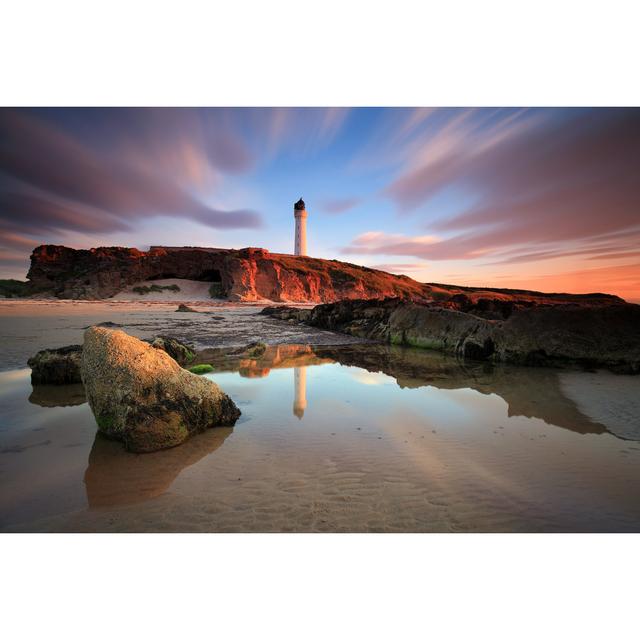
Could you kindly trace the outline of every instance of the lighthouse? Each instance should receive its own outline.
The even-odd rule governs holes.
[[[300,198],[294,205],[295,231],[295,256],[307,256],[307,248],[306,225],[307,214],[304,201]]]

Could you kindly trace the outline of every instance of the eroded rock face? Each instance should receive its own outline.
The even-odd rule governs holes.
[[[71,345],[56,349],[47,349],[39,351],[27,361],[28,366],[32,368],[31,381],[33,385],[62,385],[80,383],[81,379],[80,369],[82,352],[82,345]]]
[[[476,315],[483,311],[474,306],[472,313],[433,304],[419,304],[396,299],[375,301],[344,301],[314,307],[309,314],[287,307],[266,308],[262,313],[289,321],[296,320],[315,326],[373,340],[433,349],[472,359],[510,362],[531,365],[552,365],[570,363],[604,367],[624,373],[640,373],[640,305],[614,302],[610,304],[512,304],[505,318],[495,320],[496,307],[489,305],[485,308],[487,317]]]
[[[172,447],[181,443],[191,435],[217,425],[233,425],[241,413],[231,399],[212,381],[194,375],[183,369],[165,352],[119,330],[91,327],[85,333],[81,372],[87,398],[100,430],[104,435],[122,441],[130,451],[149,452]]]
[[[151,247],[149,251],[120,247],[103,247],[87,250],[78,250],[56,245],[41,245],[32,252],[28,291],[49,293],[64,299],[101,299],[110,297],[138,282],[168,278],[178,278],[210,282],[216,297],[236,301],[257,301],[329,303],[344,300],[364,300],[394,297],[415,301],[432,301],[442,306],[497,319],[505,319],[516,309],[534,305],[543,300],[548,304],[562,302],[587,303],[592,305],[624,303],[619,297],[603,294],[545,294],[538,292],[489,288],[473,288],[442,284],[422,284],[408,277],[339,261],[272,253],[260,248],[229,249],[184,247]]]
[[[250,248],[235,250],[224,249],[168,248],[156,247],[147,252],[121,247],[106,247],[88,250],[78,250],[56,245],[43,245],[33,250],[28,278],[32,287],[66,299],[100,299],[110,297],[136,282],[165,278],[182,278],[215,283],[221,297],[234,301],[257,301],[326,302],[349,298],[377,298],[388,296],[423,298],[428,287],[409,278],[337,261],[270,253],[266,249]]]

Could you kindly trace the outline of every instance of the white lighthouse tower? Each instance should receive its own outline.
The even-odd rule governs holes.
[[[306,224],[307,214],[304,201],[300,198],[294,205],[295,231],[295,256],[307,256],[307,247]]]

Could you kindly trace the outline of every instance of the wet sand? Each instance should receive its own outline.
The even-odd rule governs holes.
[[[210,301],[188,301],[188,305],[196,309],[197,313],[176,312],[177,302],[163,302],[145,301],[135,302],[110,300],[97,302],[44,300],[23,301],[17,300],[0,300],[0,338],[4,351],[0,359],[0,372],[25,367],[29,357],[44,348],[53,348],[82,343],[84,330],[90,325],[108,322],[139,338],[151,338],[158,335],[170,335],[194,345],[198,350],[213,347],[240,347],[256,341],[272,344],[348,344],[362,341],[352,337],[301,325],[290,325],[259,314],[264,304],[217,303]]]
[[[640,480],[640,432],[634,441],[624,441],[603,425],[580,413],[572,399],[559,400],[548,411],[544,404],[532,417],[517,393],[507,400],[497,393],[503,388],[502,376],[485,373],[482,391],[468,387],[468,372],[450,362],[444,377],[441,358],[422,359],[403,374],[401,385],[396,377],[319,357],[303,345],[294,361],[295,346],[288,346],[283,360],[270,354],[263,364],[209,375],[231,395],[244,413],[234,428],[213,429],[172,450],[137,456],[98,435],[88,405],[45,407],[27,401],[31,392],[27,370],[1,374],[6,419],[0,434],[0,461],[4,485],[0,501],[0,527],[6,531],[440,531],[640,531],[640,499],[634,489]],[[536,375],[529,378],[529,394],[546,393],[548,381]],[[564,413],[570,418],[561,428],[547,420]],[[400,350],[390,349],[398,358],[412,360]]]
[[[100,437],[80,386],[31,388],[28,368],[0,372],[0,482],[0,531],[150,532],[261,531],[487,532],[640,531],[640,428],[637,417],[640,377],[464,363],[434,352],[370,344],[332,345],[337,336],[275,322],[270,326],[254,315],[260,308],[229,306],[211,309],[223,318],[214,330],[203,313],[189,329],[202,345],[215,346],[239,324],[293,342],[270,347],[258,358],[216,349],[200,355],[214,362],[217,370],[207,376],[219,383],[243,411],[235,427],[213,429],[172,450],[142,455],[127,453],[120,444]],[[47,347],[57,332],[79,337],[89,318],[121,319],[152,336],[175,323],[172,309],[80,303],[78,307],[55,305],[37,318],[4,314],[3,331],[9,327],[31,354],[37,343]],[[316,344],[293,345],[297,329]]]

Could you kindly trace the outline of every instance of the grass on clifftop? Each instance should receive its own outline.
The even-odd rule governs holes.
[[[187,370],[197,375],[201,375],[203,374],[212,372],[215,368],[209,364],[200,364],[192,366]]]
[[[139,286],[133,287],[132,291],[137,293],[141,295],[147,294],[151,292],[160,292],[166,290],[176,292],[180,292],[180,288],[177,284],[165,285],[158,285],[154,284],[150,286]]]
[[[25,281],[21,281],[13,279],[0,279],[0,296],[3,296],[7,298],[18,297],[25,297],[32,293],[29,289],[29,283]]]

